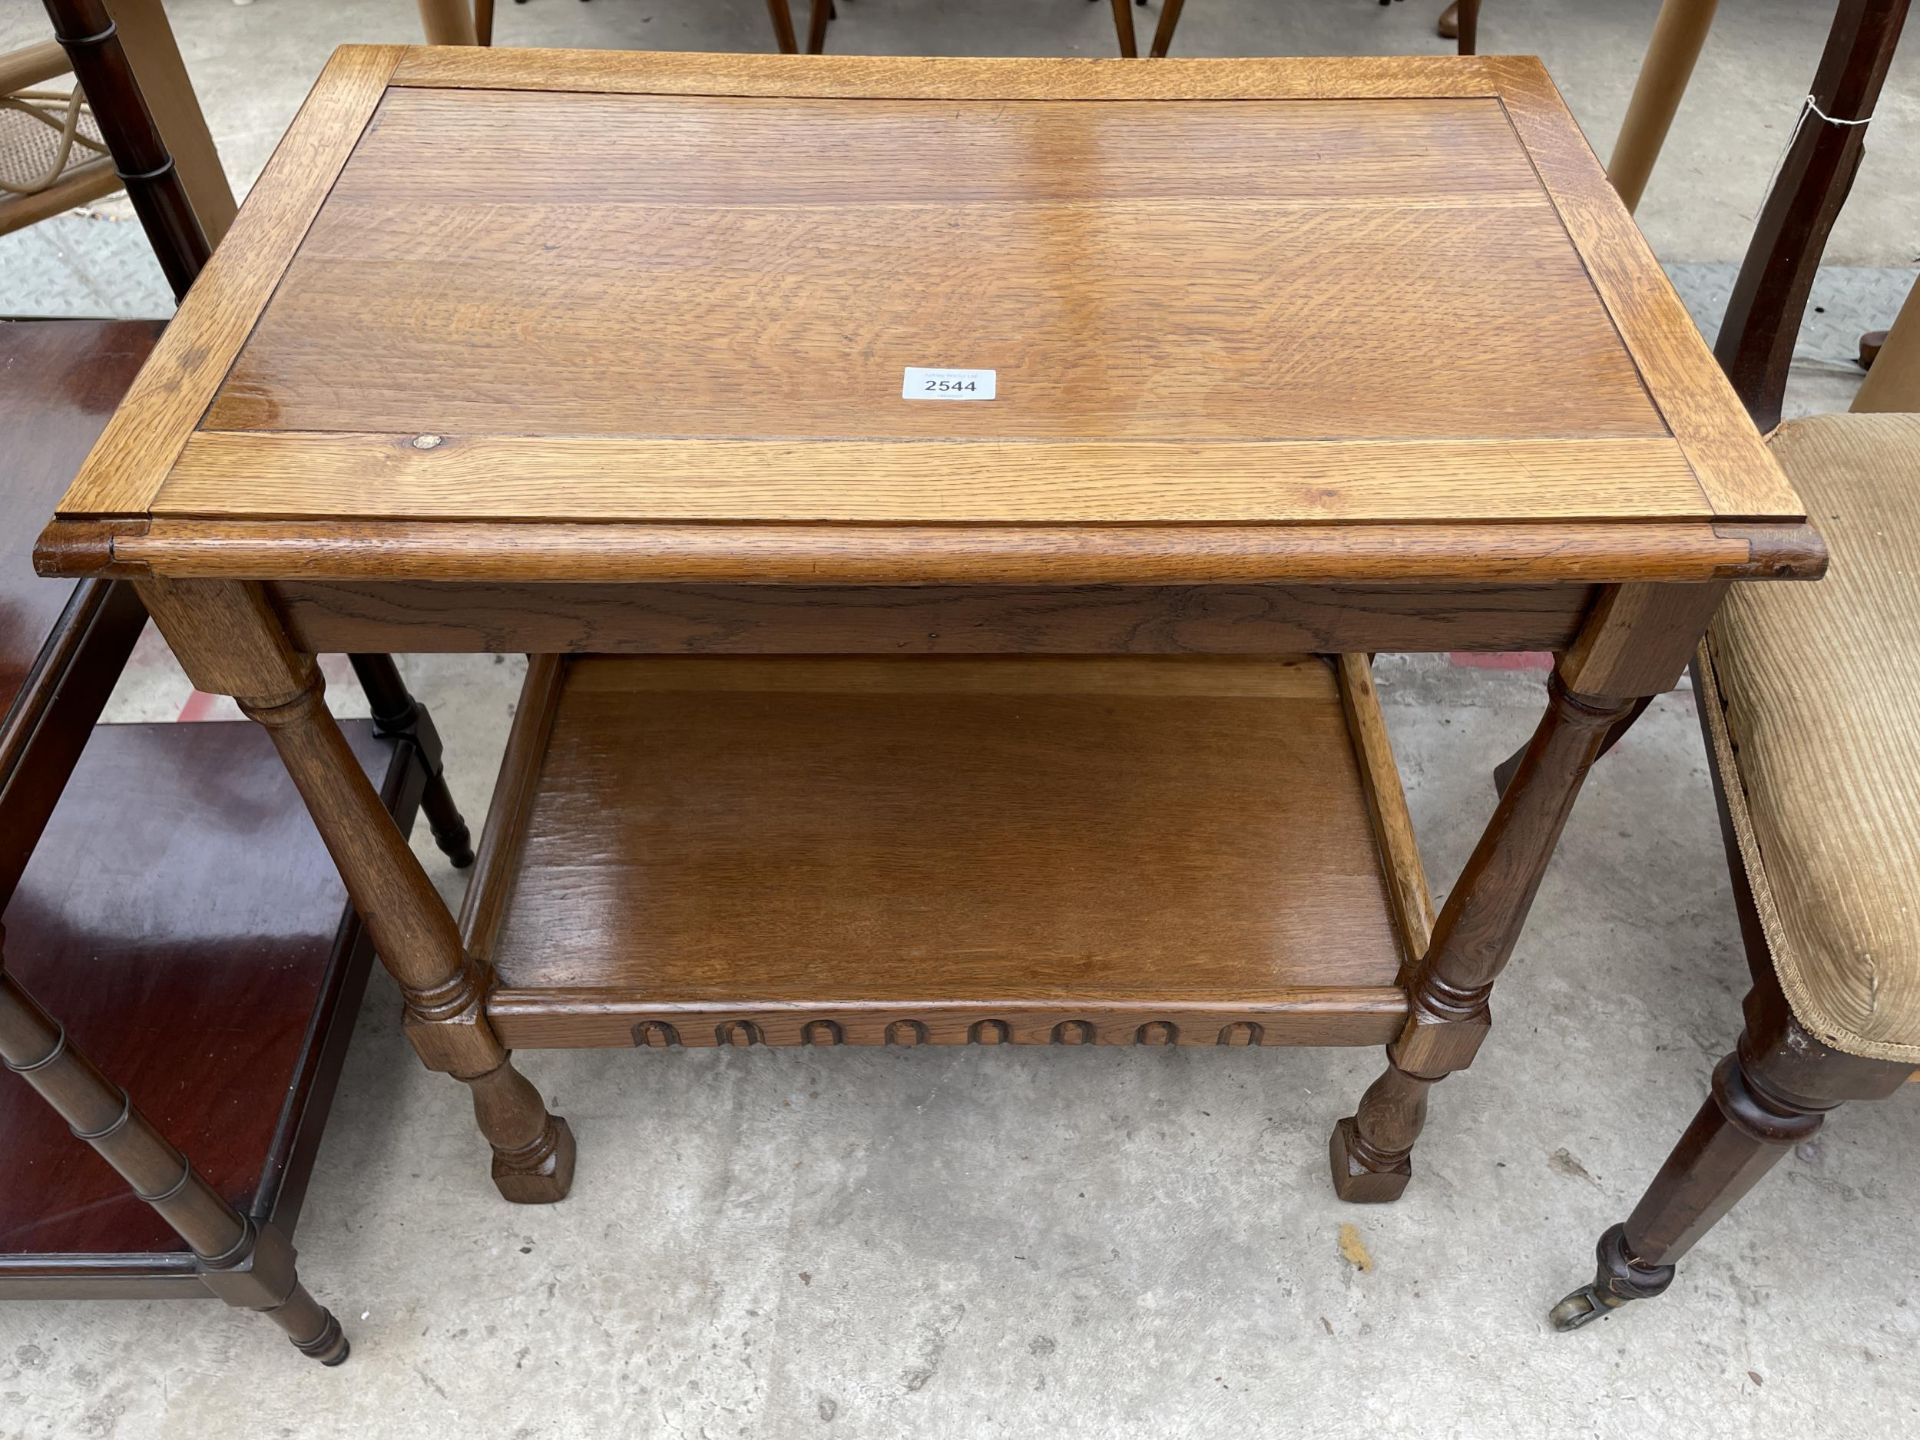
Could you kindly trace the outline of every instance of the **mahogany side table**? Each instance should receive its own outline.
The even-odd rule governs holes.
[[[506,1198],[552,1202],[569,1189],[575,1146],[509,1052],[564,1045],[1035,1043],[1386,1045],[1386,1070],[1332,1136],[1334,1185],[1351,1201],[1399,1195],[1431,1085],[1469,1063],[1489,1029],[1488,1002],[1589,764],[1642,700],[1674,683],[1729,583],[1819,576],[1824,549],[1537,61],[1521,58],[1193,61],[931,60],[356,48],[339,51],[39,543],[43,573],[129,577],[199,687],[231,695],[270,732],[403,995],[420,1059],[468,1084]],[[530,651],[534,661],[462,921],[444,910],[322,702],[319,651]],[[1433,918],[1365,656],[1380,650],[1554,650],[1544,716],[1465,871]]]
[[[302,1282],[292,1239],[374,952],[267,738],[248,723],[95,725],[147,617],[133,593],[115,582],[48,583],[31,572],[32,540],[163,330],[159,321],[0,321],[0,430],[9,444],[0,484],[0,1070],[0,1183],[0,1299],[195,1295],[266,1313],[306,1355],[333,1365],[348,1355],[338,1323]],[[346,740],[404,830],[437,768],[417,742],[350,720]]]

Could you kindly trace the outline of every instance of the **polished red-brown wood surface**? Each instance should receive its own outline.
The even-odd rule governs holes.
[[[515,841],[488,1012],[509,1045],[622,1043],[650,1017],[677,1022],[684,1043],[713,1043],[718,1017],[745,1014],[769,1043],[797,1043],[806,1018],[834,1019],[847,1043],[876,1042],[893,1019],[922,1027],[930,1040],[965,1040],[978,1023],[1005,1024],[1008,1040],[1047,1040],[1059,1024],[1086,1025],[1087,1041],[1134,1043],[1139,1026],[1175,1016],[1183,1040],[1211,1044],[1233,1020],[1267,1009],[1268,1039],[1360,1044],[1393,1033],[1405,1010],[1394,981],[1402,958],[1358,761],[1330,664],[1324,660],[591,659],[569,663],[539,768]],[[1204,1029],[1191,1017],[1225,1006]]]
[[[0,717],[9,709],[74,587],[35,575],[32,557],[34,534],[69,485],[163,327],[159,321],[55,321],[0,321]]]
[[[338,943],[346,910],[344,890],[265,733],[249,724],[99,726],[4,916],[7,969],[67,1029],[72,1042],[118,1084],[230,1202],[246,1213],[292,1158],[293,1130],[313,1078],[316,1011],[346,958]],[[184,1244],[18,1077],[0,1074],[0,1284],[8,1257],[54,1254],[175,1254]],[[348,724],[356,756],[379,786],[400,761],[365,721]]]

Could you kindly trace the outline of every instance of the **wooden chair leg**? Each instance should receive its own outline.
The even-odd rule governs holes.
[[[228,230],[238,207],[160,0],[112,0],[108,7],[141,91],[168,152],[172,155],[193,209],[209,244],[216,246]]]
[[[1457,53],[1464,56],[1477,54],[1477,31],[1481,0],[1457,0],[1454,6]]]
[[[1124,58],[1137,58],[1137,44],[1130,0],[1111,0],[1111,6],[1120,56]]]
[[[1637,207],[1681,101],[1714,18],[1718,0],[1666,0],[1657,18],[1608,167],[1608,176],[1629,212]]]
[[[273,1227],[257,1225],[234,1209],[132,1103],[124,1088],[112,1083],[69,1042],[64,1030],[6,972],[0,934],[0,1062],[23,1079],[71,1126],[191,1248],[206,1287],[228,1304],[264,1312],[302,1352],[332,1367],[348,1358],[350,1346],[333,1314],[317,1303],[298,1280],[291,1244]]]
[[[1151,58],[1164,58],[1169,53],[1171,42],[1179,22],[1185,0],[1164,0],[1162,11],[1151,43],[1150,54]]]
[[[1868,373],[1850,408],[1854,412],[1920,412],[1920,283],[1916,283],[1909,293],[1896,320],[1887,333]]]
[[[780,53],[791,54],[798,53],[798,44],[788,0],[766,0],[769,16],[773,29],[777,48]]]
[[[470,0],[417,0],[425,41],[431,45],[473,46],[477,43],[475,19]]]
[[[810,0],[809,23],[807,43],[807,54],[820,54],[824,52],[828,23],[833,13],[832,0]]]
[[[483,47],[490,47],[492,42],[495,5],[494,0],[474,0],[474,19],[476,34],[476,43]]]
[[[1847,1100],[1882,1098],[1897,1091],[1911,1073],[1911,1066],[1847,1055],[1829,1048],[1797,1025],[1769,965],[1745,1000],[1746,1024],[1736,1047],[1714,1070],[1710,1094],[1626,1222],[1606,1230],[1598,1244],[1596,1279],[1565,1297],[1549,1314],[1555,1329],[1573,1331],[1635,1300],[1657,1297],[1671,1285],[1677,1263],[1790,1149],[1818,1132],[1827,1114]]]
[[[183,298],[210,254],[210,243],[184,179],[143,96],[132,62],[104,0],[45,0],[56,38],[67,52],[74,76],[84,89],[123,186],[176,298]]]
[[[418,753],[427,778],[420,803],[437,845],[456,868],[466,868],[475,861],[469,829],[453,798],[443,772],[441,741],[429,714],[415,702],[391,656],[384,654],[355,654],[348,657],[367,696],[378,734],[410,743]]]

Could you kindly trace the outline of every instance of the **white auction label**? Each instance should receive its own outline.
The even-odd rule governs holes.
[[[961,369],[904,367],[902,398],[910,400],[974,400],[989,401],[996,398],[996,371],[992,369]]]

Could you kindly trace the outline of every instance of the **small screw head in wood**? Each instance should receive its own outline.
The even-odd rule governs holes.
[[[413,438],[412,447],[421,450],[429,450],[437,447],[443,443],[443,437],[435,434],[423,434]]]

